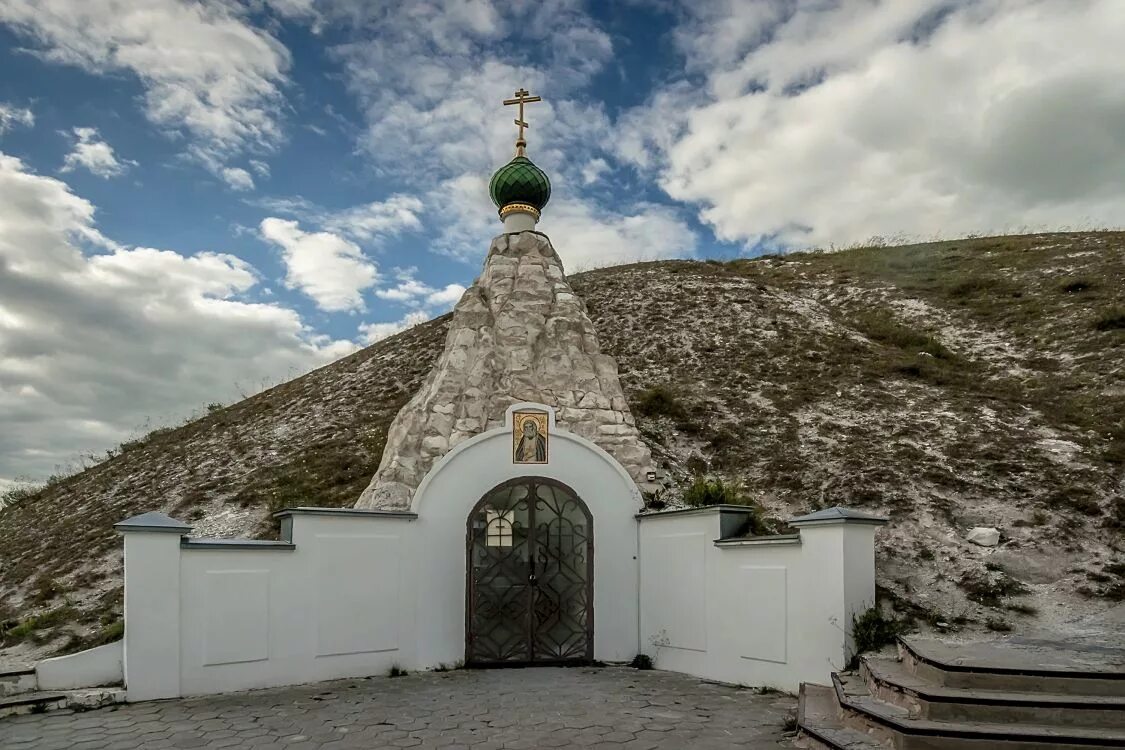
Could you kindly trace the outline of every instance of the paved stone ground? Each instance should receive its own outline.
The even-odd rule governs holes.
[[[679,674],[623,668],[539,668],[416,674],[398,678],[377,677],[191,699],[132,704],[78,713],[53,713],[14,717],[0,721],[0,749],[131,750],[135,748],[268,748],[342,750],[349,748],[437,748],[482,750],[556,748],[715,750],[730,748],[772,749],[792,746],[783,736],[783,722],[796,700],[789,696],[713,684]]]

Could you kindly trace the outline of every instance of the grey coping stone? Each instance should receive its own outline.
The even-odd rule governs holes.
[[[714,544],[719,547],[732,547],[745,546],[801,544],[801,539],[800,534],[781,534],[777,535],[762,535],[742,537],[734,537],[715,540]]]
[[[296,545],[291,542],[284,541],[241,539],[218,539],[196,538],[182,538],[181,547],[188,549],[216,549],[231,550],[235,549],[254,550],[279,550],[284,551],[296,549]]]
[[[129,532],[140,531],[185,534],[191,531],[193,527],[158,511],[152,511],[128,518],[114,525],[115,529],[120,532]]]
[[[678,515],[682,515],[724,513],[737,513],[745,515],[752,514],[754,510],[748,506],[725,504],[717,504],[708,506],[679,508],[664,510],[651,510],[639,513],[635,517],[640,520],[644,520]]]
[[[786,523],[792,526],[798,526],[802,524],[837,523],[846,522],[879,525],[889,523],[887,518],[839,506],[826,509],[791,519]]]
[[[418,518],[418,514],[411,511],[328,507],[299,507],[295,508],[285,508],[272,515],[277,518],[291,517],[295,515],[320,515],[346,517],[347,516],[397,518],[405,520],[413,520]]]

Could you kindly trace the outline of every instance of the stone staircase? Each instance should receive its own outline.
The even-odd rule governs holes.
[[[1000,642],[962,646],[915,639],[901,639],[898,658],[863,657],[858,672],[832,674],[832,686],[802,684],[798,708],[799,742],[802,747],[859,750],[1070,750],[1097,748],[1125,748],[1125,669],[1117,649],[1088,650],[1057,641]]]
[[[118,686],[60,691],[39,691],[35,669],[0,671],[0,720],[9,716],[67,709],[77,711],[90,709],[125,702],[125,690]]]

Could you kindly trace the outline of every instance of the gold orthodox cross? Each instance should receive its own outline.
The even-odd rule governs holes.
[[[519,116],[513,121],[519,128],[518,138],[516,143],[518,155],[523,155],[523,150],[526,145],[524,137],[524,129],[530,126],[524,119],[524,104],[533,103],[542,101],[541,97],[537,96],[529,96],[529,92],[525,89],[521,88],[514,93],[515,98],[503,100],[504,106],[519,104]]]

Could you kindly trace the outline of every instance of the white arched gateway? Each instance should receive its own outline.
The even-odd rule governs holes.
[[[628,661],[641,652],[653,657],[658,667],[731,682],[795,689],[800,680],[821,680],[848,660],[851,616],[874,600],[873,531],[882,520],[836,507],[790,521],[801,533],[759,538],[745,536],[749,509],[732,505],[642,514],[641,494],[623,467],[601,448],[557,426],[551,406],[523,402],[508,408],[503,425],[456,445],[430,469],[405,511],[305,507],[281,511],[281,541],[196,539],[186,536],[190,527],[158,513],[144,514],[116,525],[125,536],[125,605],[124,676],[129,700],[173,697],[386,673],[392,666],[412,670],[447,667]],[[106,654],[89,652],[66,658],[76,674]]]
[[[554,410],[543,404],[520,403],[508,408],[504,427],[490,430],[455,447],[432,468],[413,498],[418,540],[426,552],[417,560],[418,661],[423,664],[453,663],[465,660],[483,662],[553,662],[579,659],[628,660],[638,653],[638,560],[637,515],[643,508],[639,491],[624,469],[604,451],[583,438],[556,427]],[[547,422],[548,458],[542,463],[524,464],[513,461],[514,414],[543,413]]]

